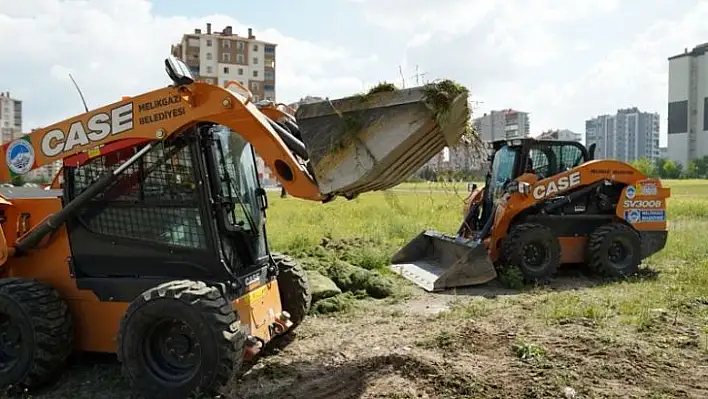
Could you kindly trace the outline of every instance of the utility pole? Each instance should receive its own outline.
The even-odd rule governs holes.
[[[401,79],[401,86],[404,90],[405,88],[405,78],[403,74],[402,66],[399,63],[399,72]]]

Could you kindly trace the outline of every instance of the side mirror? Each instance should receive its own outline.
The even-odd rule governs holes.
[[[168,75],[175,85],[187,85],[193,83],[195,80],[188,66],[184,62],[173,56],[169,56],[169,57],[165,59],[165,65],[166,71]]]
[[[467,188],[470,193],[476,190],[477,189],[477,185],[474,183],[468,183]]]

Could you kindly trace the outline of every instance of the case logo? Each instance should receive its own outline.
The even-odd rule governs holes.
[[[533,195],[535,199],[540,200],[546,197],[560,192],[573,187],[579,185],[581,181],[580,176],[580,172],[575,172],[567,176],[563,176],[556,179],[545,184],[537,185],[533,190]]]
[[[89,117],[85,127],[81,119],[70,124],[67,133],[58,128],[51,130],[44,135],[41,140],[41,150],[44,155],[48,157],[54,157],[66,152],[72,151],[75,148],[99,143],[110,135],[116,135],[133,129],[133,103],[128,103],[112,109],[106,113],[102,112],[94,114]]]

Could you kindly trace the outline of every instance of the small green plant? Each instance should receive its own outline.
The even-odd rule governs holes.
[[[512,345],[512,350],[515,355],[519,358],[523,360],[533,360],[542,358],[545,356],[546,352],[544,348],[538,345],[531,343],[520,341]]]
[[[524,286],[524,279],[523,275],[521,271],[517,266],[507,265],[498,271],[499,276],[498,276],[500,283],[506,287],[512,289],[521,290]]]

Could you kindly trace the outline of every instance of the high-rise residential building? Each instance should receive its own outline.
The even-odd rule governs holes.
[[[660,157],[659,137],[660,121],[658,113],[641,112],[637,107],[619,109],[615,115],[601,115],[586,121],[585,144],[589,146],[594,143],[596,144],[595,157],[613,159],[625,162],[630,162],[642,158],[655,159]]]
[[[1,144],[11,141],[17,136],[21,135],[22,129],[22,101],[14,99],[10,96],[10,92],[0,92],[0,144]]]
[[[276,95],[275,86],[276,82],[275,63],[277,45],[257,39],[249,27],[247,36],[241,36],[233,33],[231,26],[227,26],[220,32],[212,31],[211,23],[206,23],[206,32],[196,28],[193,33],[184,34],[180,43],[172,46],[171,53],[186,63],[196,79],[223,86],[230,81],[236,81],[251,91],[255,102],[266,99],[275,101]]]
[[[252,92],[254,102],[265,100],[276,101],[276,74],[275,70],[276,44],[256,39],[253,30],[249,27],[247,36],[234,35],[232,26],[226,26],[221,32],[213,31],[211,23],[207,23],[205,32],[198,28],[192,33],[184,34],[180,43],[172,46],[171,54],[185,62],[197,80],[225,87],[229,81],[235,81]],[[257,163],[258,171],[264,185],[269,186],[276,184],[276,177],[265,164],[262,158],[257,153]],[[235,91],[242,91],[235,87]]]
[[[481,139],[485,142],[513,138],[520,138],[529,136],[530,128],[529,113],[511,109],[496,110],[482,116],[474,119],[473,123]]]
[[[582,134],[573,132],[573,131],[566,129],[558,129],[554,130],[548,130],[541,133],[536,139],[550,140],[571,141],[582,142]]]
[[[668,97],[668,158],[686,167],[689,161],[708,155],[708,58],[706,54],[708,50],[708,42],[695,47],[690,51],[685,48],[683,53],[668,58],[669,62]]]

